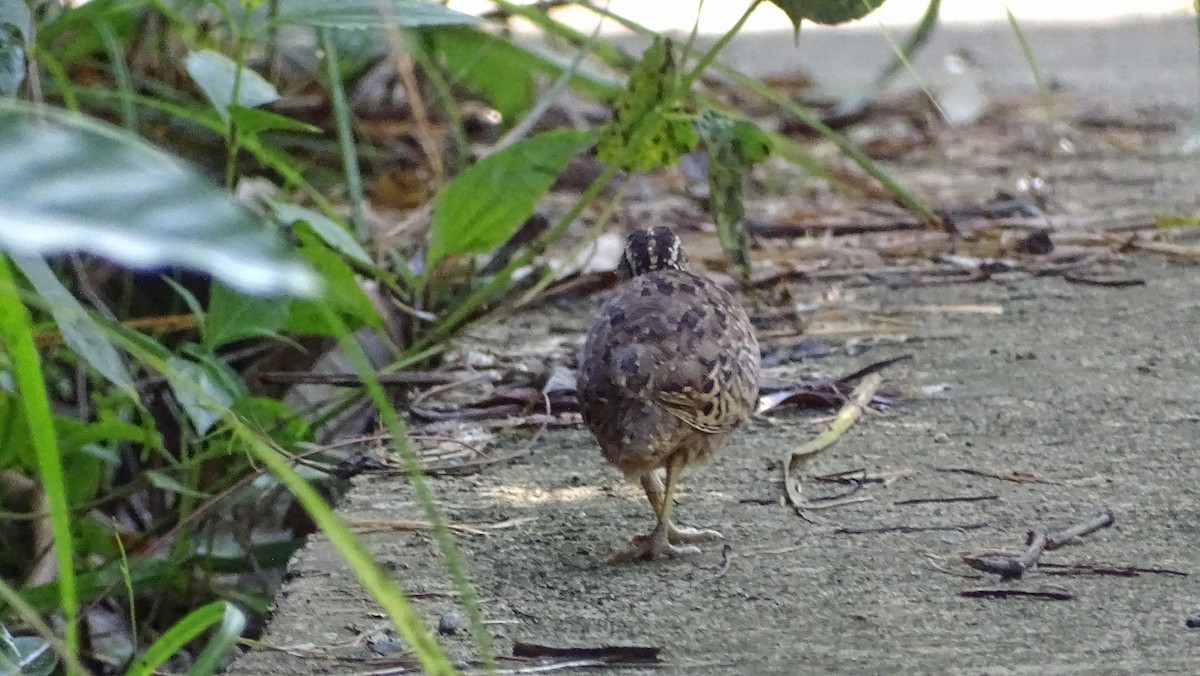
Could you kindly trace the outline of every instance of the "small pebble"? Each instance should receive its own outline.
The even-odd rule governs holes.
[[[949,440],[949,436],[944,432],[939,432],[934,435],[933,440],[936,443],[947,443]]]
[[[440,635],[449,636],[457,634],[459,630],[463,628],[464,623],[464,619],[459,611],[453,610],[439,616],[438,631]]]

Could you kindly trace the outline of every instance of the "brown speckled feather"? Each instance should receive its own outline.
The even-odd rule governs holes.
[[[625,282],[604,305],[587,338],[580,363],[579,390],[583,418],[599,442],[607,459],[631,475],[662,464],[669,455],[683,450],[691,462],[707,457],[756,407],[758,388],[759,350],[751,325],[739,302],[713,282],[681,269],[670,268],[647,271]]]

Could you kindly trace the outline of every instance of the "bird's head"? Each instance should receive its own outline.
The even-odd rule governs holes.
[[[652,228],[634,230],[629,236],[618,271],[622,278],[627,279],[653,271],[667,269],[687,270],[688,262],[678,237],[668,228],[663,225]]]

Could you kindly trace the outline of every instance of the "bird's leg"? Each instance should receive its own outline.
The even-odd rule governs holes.
[[[692,545],[676,545],[670,538],[672,530],[677,537],[694,537],[695,533],[686,533],[675,527],[670,519],[673,508],[673,495],[676,485],[676,480],[681,472],[685,457],[676,455],[669,463],[666,470],[666,479],[660,495],[658,495],[658,478],[651,473],[644,476],[642,482],[652,506],[657,502],[658,521],[656,527],[649,535],[634,538],[634,546],[630,549],[614,553],[607,560],[612,563],[667,557],[673,558],[700,553],[699,549]]]
[[[723,535],[719,531],[708,529],[698,529],[678,526],[668,518],[665,523],[668,539],[671,544],[678,544],[723,539]],[[656,516],[660,516],[664,493],[663,481],[656,470],[642,476],[641,481],[642,486]],[[651,535],[640,535],[633,538],[634,543],[639,544],[648,539]]]
[[[662,501],[664,488],[662,479],[659,474],[659,470],[655,469],[641,476],[641,484],[648,500],[657,518],[661,515]]]

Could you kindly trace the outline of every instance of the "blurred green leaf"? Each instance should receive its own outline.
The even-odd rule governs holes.
[[[163,598],[173,598],[187,588],[188,578],[177,562],[164,558],[147,558],[131,558],[128,571],[132,584],[149,598],[154,598],[159,595]],[[118,559],[103,562],[100,567],[80,573],[78,577],[80,601],[86,604],[111,593],[114,587],[123,584],[122,562]],[[34,608],[40,612],[47,613],[56,611],[59,597],[58,582],[54,581],[20,589],[21,596]]]
[[[745,176],[752,164],[767,158],[771,148],[770,137],[751,123],[734,119],[710,108],[697,117],[696,126],[705,143],[708,152],[709,210],[715,222],[720,242],[728,258],[738,268],[743,280],[749,279],[750,265],[748,251],[749,239],[741,221],[744,216],[743,193]]]
[[[201,361],[194,361],[180,357],[172,357],[168,362],[165,376],[177,399],[198,434],[205,435],[221,417],[221,411],[231,406],[237,397],[241,394],[236,375],[226,373],[228,367],[216,359],[206,355]]]
[[[675,63],[671,41],[660,37],[646,50],[641,61],[630,75],[626,89],[618,97],[614,106],[613,118],[604,128],[597,145],[597,158],[605,162],[616,163],[628,158],[621,168],[643,171],[673,165],[681,155],[695,148],[698,138],[688,115],[684,113],[678,100],[680,80]],[[645,125],[649,125],[646,140],[633,150],[632,158],[629,154],[632,136]]]
[[[236,620],[226,620],[231,608],[234,613],[241,614],[237,609],[224,601],[217,601],[196,609],[173,625],[156,640],[134,664],[126,676],[151,676],[174,655],[214,625],[221,621],[223,632],[228,622],[229,629],[236,627]],[[244,615],[241,620],[244,626]]]
[[[34,338],[32,316],[23,301],[7,258],[0,256],[0,343],[12,366],[12,373],[27,426],[29,447],[35,452],[40,483],[49,517],[54,546],[53,556],[57,565],[59,592],[58,604],[65,617],[63,636],[64,654],[73,659],[78,649],[78,589],[75,568],[75,547],[61,453],[57,438],[45,374]]]
[[[16,96],[25,77],[25,55],[23,46],[0,27],[0,96]]]
[[[133,444],[140,448],[162,450],[162,438],[149,421],[143,422],[143,426],[121,420],[114,404],[97,394],[93,399],[96,406],[96,418],[92,420],[83,420],[68,416],[56,416],[55,423],[61,446],[64,450],[73,450],[95,445],[103,445],[110,448],[115,448],[125,444]]]
[[[330,247],[363,264],[370,265],[372,261],[367,253],[347,229],[319,212],[293,204],[270,202],[276,219],[285,224],[292,225],[298,222],[305,222]]]
[[[247,396],[236,400],[233,410],[246,421],[265,431],[279,448],[290,451],[300,452],[299,444],[312,441],[312,432],[308,421],[279,400],[266,397],[255,397]]]
[[[301,133],[317,133],[321,131],[319,127],[269,111],[238,105],[229,105],[228,110],[229,117],[237,125],[240,132],[244,134],[257,134],[267,131],[287,131]]]
[[[232,604],[225,602],[225,607],[220,624],[210,638],[204,649],[197,658],[188,672],[189,676],[206,676],[218,672],[222,662],[246,628],[246,616],[241,610]]]
[[[882,5],[885,0],[768,0],[785,12],[794,25],[795,29],[799,31],[802,20],[806,19],[817,23],[830,25],[842,23],[864,17]]]
[[[4,626],[0,623],[0,676],[49,676],[58,664],[58,658],[51,646],[45,639],[35,636],[12,636]]]
[[[219,282],[214,282],[210,288],[209,304],[202,327],[203,344],[211,349],[248,337],[272,335],[283,326],[288,316],[290,301],[286,299],[267,299],[254,297],[238,292]]]
[[[32,17],[25,0],[0,0],[0,96],[14,96],[25,78],[25,46],[32,31]]]
[[[434,51],[441,57],[452,83],[460,82],[480,93],[502,116],[506,125],[511,126],[532,107],[537,95],[533,85],[535,76],[543,75],[551,79],[558,78],[569,65],[571,60],[551,53],[543,53],[527,40],[519,41],[514,38],[495,35],[475,26],[445,26],[425,29]],[[579,66],[570,81],[570,86],[584,96],[606,101],[621,90],[620,82],[610,75],[600,73],[585,66]]]
[[[535,57],[500,38],[473,27],[452,26],[438,29],[430,33],[436,52],[444,61],[451,83],[462,82],[483,95],[502,117],[506,124],[510,126],[530,109],[537,98],[532,75],[546,71],[544,64]]]
[[[186,495],[204,500],[212,496],[205,493],[191,489],[174,478],[158,470],[147,470],[142,473],[152,486],[162,490],[182,495]]]
[[[29,41],[33,31],[31,14],[26,0],[0,0],[0,96],[15,96],[25,78],[25,46]]]
[[[110,458],[106,458],[103,449],[95,447],[84,449],[73,449],[74,453],[63,448],[63,461],[67,500],[69,505],[80,505],[97,497],[111,474],[108,470],[115,465]]]
[[[453,10],[436,3],[418,0],[341,0],[335,3],[324,0],[281,0],[275,22],[339,29],[378,29],[390,26],[411,27],[477,23],[480,18]],[[388,12],[381,14],[380,8],[385,6]]]
[[[316,277],[283,248],[282,242],[255,216],[214,185],[173,158],[120,129],[87,118],[0,100],[0,250],[37,256],[83,250],[135,268],[178,266],[204,271],[247,293],[314,295],[319,288]]]
[[[212,50],[200,50],[189,53],[186,60],[186,70],[224,121],[229,121],[231,108],[233,104],[252,109],[279,99],[279,94],[275,87],[256,72],[238,64],[224,55]],[[236,103],[234,97],[235,89],[237,96]]]
[[[33,32],[33,26],[32,15],[28,6],[27,0],[0,0],[0,32],[6,32],[8,28],[14,29],[23,42],[28,42]]]
[[[10,467],[19,467],[36,471],[37,461],[36,456],[29,442],[29,427],[22,410],[19,397],[6,390],[0,390],[0,430],[5,431],[0,436],[0,469],[6,469]]]
[[[382,329],[382,322],[374,306],[360,287],[354,269],[316,233],[314,228],[306,221],[295,227],[294,231],[301,244],[299,253],[320,275],[327,291],[322,301],[297,300],[291,303],[290,312],[284,328],[289,333],[301,335],[333,335],[333,329],[324,318],[326,311],[322,306],[330,306],[353,319],[353,329],[367,326]]]
[[[485,252],[508,240],[535,210],[539,200],[551,187],[559,174],[572,158],[591,144],[593,137],[588,133],[568,130],[545,133],[519,142],[479,162],[461,173],[439,195],[432,215],[430,248],[426,259],[426,270],[431,270],[440,261],[449,256]]]
[[[122,357],[84,307],[58,279],[43,259],[31,256],[13,256],[12,260],[37,292],[46,303],[46,307],[53,317],[66,344],[71,350],[111,383],[130,395],[134,394],[133,383]]]

